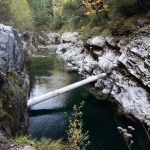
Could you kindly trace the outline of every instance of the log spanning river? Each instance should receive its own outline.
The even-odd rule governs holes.
[[[120,126],[126,128],[131,125],[136,129],[133,133],[133,137],[134,143],[131,150],[150,150],[150,145],[146,135],[141,125],[127,119],[119,114],[117,110],[117,106],[106,100],[101,100],[105,98],[104,97],[97,99],[88,91],[92,91],[92,85],[87,86],[81,87],[65,94],[58,96],[46,101],[31,107],[29,122],[29,131],[32,137],[38,139],[44,137],[54,139],[58,139],[60,138],[66,140],[67,138],[68,122],[68,118],[72,112],[72,107],[79,104],[83,101],[85,101],[85,105],[83,109],[83,117],[84,131],[89,131],[89,135],[91,144],[89,145],[88,150],[128,150],[122,136],[118,132],[117,127]],[[41,95],[53,90],[70,84],[82,79],[75,73],[70,73],[65,69],[65,65],[62,61],[57,58],[54,50],[50,49],[40,49],[30,60],[28,64],[28,69],[31,81],[30,98]]]

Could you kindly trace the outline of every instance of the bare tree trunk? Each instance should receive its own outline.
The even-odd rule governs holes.
[[[34,105],[42,102],[47,100],[51,98],[59,95],[74,89],[87,84],[97,80],[100,78],[106,77],[106,73],[102,73],[102,74],[94,76],[91,76],[86,79],[75,83],[67,86],[65,87],[63,87],[59,89],[57,89],[53,91],[43,95],[33,98],[28,100],[27,106],[28,108]]]

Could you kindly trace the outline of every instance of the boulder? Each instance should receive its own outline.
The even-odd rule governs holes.
[[[60,38],[61,43],[70,43],[68,42],[76,43],[78,41],[79,37],[79,33],[77,32],[66,32],[62,34],[61,39]]]
[[[98,63],[99,67],[104,71],[102,72],[111,73],[113,69],[114,68],[117,66],[118,55],[117,57],[116,55],[113,51],[109,50],[106,50],[106,51],[103,55],[98,58],[99,59]]]
[[[92,49],[92,47],[98,47],[102,49],[102,47],[103,49],[106,43],[106,39],[102,36],[96,36],[98,37],[91,38],[87,40],[86,44],[90,45]]]

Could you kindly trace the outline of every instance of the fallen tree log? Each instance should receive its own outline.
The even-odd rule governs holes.
[[[38,96],[34,98],[29,99],[27,103],[27,106],[28,108],[32,106],[47,100],[51,98],[59,95],[69,91],[75,89],[79,87],[87,84],[97,80],[100,78],[106,77],[107,74],[105,73],[103,73],[95,76],[91,76],[86,79],[83,80],[67,86],[63,87],[59,89],[57,89],[55,90],[40,96]]]

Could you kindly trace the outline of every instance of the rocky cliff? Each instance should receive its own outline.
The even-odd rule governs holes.
[[[19,34],[16,30],[9,26],[7,26],[0,24],[0,133],[2,133],[8,136],[16,135],[26,131],[26,127],[27,111],[26,106],[26,102],[28,93],[29,85],[28,75],[26,74],[25,67],[25,55],[22,42]]]
[[[63,60],[67,62],[67,66],[72,70],[79,71],[77,72],[85,77],[102,73],[104,72],[107,73],[107,77],[103,79],[99,79],[95,85],[96,88],[104,94],[109,95],[116,101],[126,114],[133,116],[143,122],[150,126],[150,97],[149,99],[150,91],[150,35],[149,37],[150,30],[150,26],[141,27],[138,35],[127,37],[109,37],[99,36],[91,38],[83,42],[80,38],[79,33],[64,33],[61,38],[61,44],[58,46],[57,53]]]

